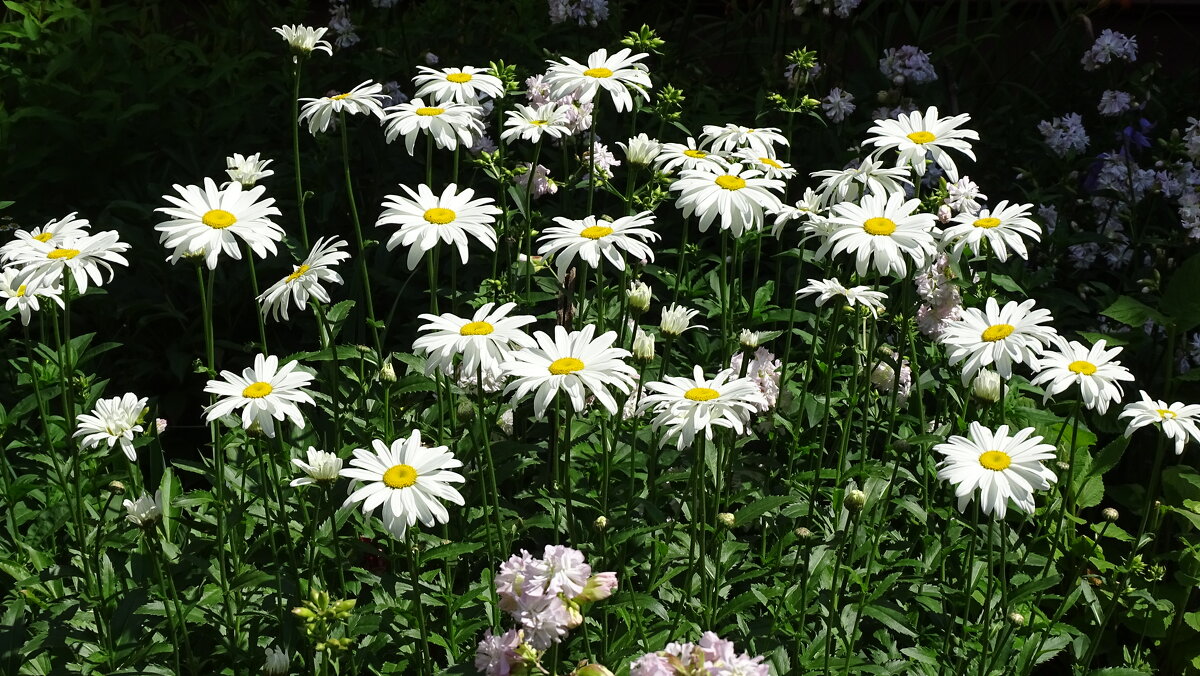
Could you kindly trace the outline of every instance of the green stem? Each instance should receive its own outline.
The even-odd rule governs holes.
[[[303,246],[306,250],[310,248],[306,222],[305,203],[305,195],[302,185],[302,180],[299,139],[300,135],[299,114],[299,99],[302,63],[298,57],[294,57],[294,84],[292,102],[292,136],[294,171],[297,200],[297,209]]]
[[[367,256],[365,248],[361,225],[357,208],[350,168],[348,137],[348,129],[344,112],[339,113],[344,178],[348,197],[358,254],[355,258],[359,272],[365,300],[368,321],[377,355],[382,359],[383,351],[376,320],[371,286],[366,261]]]

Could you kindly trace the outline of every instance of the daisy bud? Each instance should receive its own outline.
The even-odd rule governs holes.
[[[656,140],[649,138],[644,132],[629,139],[627,144],[618,142],[617,144],[623,149],[628,163],[632,165],[646,166],[653,163],[659,154],[662,148],[661,144]]]
[[[731,528],[736,524],[735,517],[732,513],[725,512],[717,514],[717,520],[720,525],[726,528]]]
[[[1110,522],[1116,522],[1119,518],[1119,512],[1114,508],[1109,507],[1102,510],[1102,516],[1105,521]]]
[[[985,402],[995,403],[1000,400],[1001,386],[1001,378],[998,373],[990,369],[981,369],[974,378],[973,385],[973,395],[977,398]]]
[[[655,356],[655,340],[653,335],[647,334],[639,328],[637,331],[633,342],[632,351],[634,358],[640,361],[649,362],[653,360]]]
[[[596,518],[594,522],[594,527],[598,530],[602,531],[606,529],[608,524],[608,519],[603,515]]]
[[[473,402],[464,398],[458,401],[456,408],[456,419],[460,422],[468,422],[473,419],[475,411],[475,406]]]
[[[639,281],[634,281],[626,292],[627,296],[627,301],[630,309],[633,313],[638,314],[645,312],[649,307],[651,296],[651,288],[646,284]]]
[[[760,340],[760,333],[746,329],[742,329],[739,335],[739,340],[742,347],[750,349],[758,347]]]
[[[271,647],[266,649],[266,660],[263,669],[263,673],[267,676],[284,676],[289,673],[290,667],[290,661],[286,652],[276,647]]]
[[[1018,612],[1014,611],[1008,614],[1009,621],[1014,625],[1019,627],[1024,626],[1026,619],[1024,615]]]
[[[123,504],[127,511],[126,517],[128,521],[142,528],[149,528],[162,517],[161,492],[156,492],[154,496],[144,494],[135,501],[124,499]]]
[[[397,378],[395,370],[390,361],[384,363],[379,373],[379,379],[384,382],[388,383],[392,383],[396,382]]]
[[[157,434],[161,434],[165,432],[168,426],[168,420],[161,418],[155,418],[155,427]]]
[[[866,494],[861,490],[855,489],[847,492],[844,501],[844,505],[849,511],[856,512],[860,510],[864,507],[866,500]]]
[[[124,494],[126,490],[126,486],[120,481],[114,480],[109,483],[107,487],[112,492],[118,495]]]
[[[799,527],[794,530],[794,533],[798,538],[805,539],[812,537],[812,532],[807,528],[803,527]]]

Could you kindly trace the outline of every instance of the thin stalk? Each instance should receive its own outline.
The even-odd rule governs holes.
[[[355,258],[358,267],[366,305],[367,317],[377,354],[382,358],[383,351],[376,320],[371,287],[366,261],[366,254],[361,225],[357,208],[350,168],[348,136],[348,129],[344,112],[339,112],[344,179],[348,197],[358,254]]]
[[[258,306],[257,300],[260,295],[260,291],[254,262],[253,251],[247,244],[245,248],[247,263],[249,269],[253,295],[255,299],[255,314],[260,340],[261,352],[265,355],[269,354],[269,350],[265,330],[265,318],[263,313]]]
[[[294,82],[292,102],[292,137],[294,172],[297,200],[297,209],[303,246],[306,250],[310,248],[306,222],[305,203],[305,195],[302,185],[302,176],[300,160],[299,135],[299,99],[302,63],[299,57],[294,57]]]

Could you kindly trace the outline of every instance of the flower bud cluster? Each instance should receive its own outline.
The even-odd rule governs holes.
[[[305,634],[313,641],[315,650],[319,652],[338,652],[347,650],[354,645],[354,639],[347,637],[329,637],[332,632],[349,617],[356,604],[356,600],[352,599],[339,600],[330,598],[328,592],[312,589],[309,600],[304,601],[301,606],[292,609],[292,613],[303,621]]]

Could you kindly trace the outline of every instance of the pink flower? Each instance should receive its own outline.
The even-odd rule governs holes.
[[[514,665],[519,665],[522,661],[515,651],[521,640],[519,630],[512,629],[500,636],[494,636],[489,628],[484,638],[479,644],[475,660],[475,666],[477,670],[491,676],[509,676]]]

